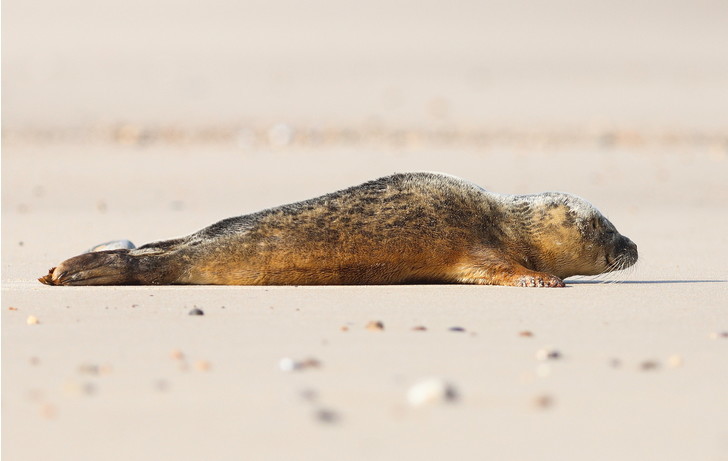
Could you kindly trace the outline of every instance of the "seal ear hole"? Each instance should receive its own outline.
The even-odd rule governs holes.
[[[598,221],[596,218],[592,218],[594,219],[591,219],[591,226],[592,230],[596,231],[598,228]]]

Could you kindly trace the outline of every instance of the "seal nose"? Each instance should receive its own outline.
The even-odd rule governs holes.
[[[630,251],[634,252],[635,256],[636,256],[638,252],[637,245],[632,241],[628,238],[625,237],[627,246]]]
[[[637,261],[638,257],[638,252],[637,245],[632,241],[628,238],[623,236],[624,242],[623,240],[622,246],[625,252],[630,255],[630,256],[633,261],[633,263]]]

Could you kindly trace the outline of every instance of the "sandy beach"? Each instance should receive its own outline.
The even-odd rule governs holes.
[[[666,2],[659,11],[629,2],[537,5],[465,2],[459,6],[401,1],[362,5],[316,0],[304,8],[293,2],[129,2],[124,6],[78,0],[32,6],[17,0],[3,3],[2,295],[2,456],[4,460],[445,460],[728,460],[728,128],[728,33],[721,23],[727,9],[720,3]],[[633,271],[603,280],[573,278],[563,290],[445,285],[330,287],[46,287],[35,280],[58,262],[107,240],[128,239],[137,244],[186,235],[218,220],[319,195],[398,171],[442,171],[502,193],[570,192],[588,199],[639,246],[640,260]],[[412,388],[431,379],[450,388],[450,398],[431,390],[432,402],[412,404]]]

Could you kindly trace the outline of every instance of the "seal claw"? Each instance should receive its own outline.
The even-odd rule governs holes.
[[[53,267],[52,267],[47,274],[37,279],[40,282],[47,285],[56,285],[55,280],[54,282],[53,276],[54,270],[57,268]]]
[[[541,275],[527,275],[519,277],[514,285],[522,287],[547,287],[551,288],[556,287],[565,287],[565,283],[558,277],[547,274]]]

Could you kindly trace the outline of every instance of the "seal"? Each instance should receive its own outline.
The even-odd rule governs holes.
[[[434,173],[403,173],[384,177],[312,199],[223,220],[186,237],[146,244],[136,249],[119,249],[86,253],[64,261],[38,280],[47,285],[198,284],[238,285],[323,285],[445,283],[547,287],[562,287],[564,278],[575,275],[595,275],[632,266],[638,259],[636,244],[623,235],[590,203],[573,195],[552,192],[530,195],[509,195],[493,193],[458,177]]]

